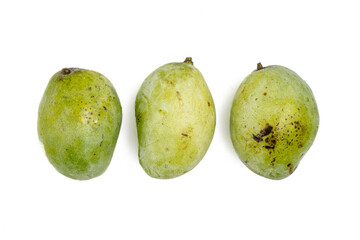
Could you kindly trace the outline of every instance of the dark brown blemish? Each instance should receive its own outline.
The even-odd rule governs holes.
[[[106,112],[107,110],[107,109],[104,105],[103,107]]]
[[[256,135],[253,134],[253,139],[257,142],[263,141],[262,137],[263,139],[263,137],[268,135],[272,132],[273,128],[273,127],[268,124],[266,124],[266,127],[260,131],[260,133]]]
[[[288,168],[289,166],[289,174],[291,174],[295,171],[296,167],[294,168],[290,162],[287,166]]]
[[[207,102],[209,108],[211,106],[210,103],[211,102]]]
[[[253,139],[257,142],[259,142],[263,140],[263,139],[253,134]]]
[[[265,92],[262,94],[265,96],[268,94]]]
[[[276,161],[276,158],[273,158],[272,162],[271,160],[271,166],[274,166]]]
[[[181,133],[182,136],[188,137],[188,134],[184,133]]]
[[[263,146],[267,149],[274,149],[276,147],[274,146]]]
[[[100,143],[100,148],[102,146],[104,138],[104,135],[102,133],[102,139]]]
[[[273,127],[268,124],[266,124],[266,127],[260,131],[260,137],[263,137],[269,135],[273,129]]]

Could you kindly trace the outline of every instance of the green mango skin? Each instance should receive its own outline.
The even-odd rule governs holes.
[[[122,118],[122,110],[119,98],[111,82],[104,76],[99,73],[93,71],[75,68],[67,68],[56,73],[50,80],[40,103],[38,114],[38,135],[40,140],[43,144],[46,154],[51,164],[55,167],[57,171],[70,178],[80,180],[87,180],[101,175],[107,168],[110,163],[119,134]]]
[[[201,160],[204,156],[212,140],[214,132],[216,119],[214,103],[211,94],[205,81],[200,71],[193,66],[190,57],[183,63],[169,63],[157,69],[148,76],[143,83],[137,95],[135,113],[137,126],[138,144],[139,148],[138,152],[140,164],[148,175],[155,178],[168,179],[180,176],[194,168]]]
[[[263,68],[260,64],[260,68],[247,76],[241,84],[236,93],[232,104],[230,120],[230,128],[232,143],[239,157],[246,166],[251,170],[261,176],[272,179],[282,179],[287,177],[292,174],[297,167],[301,159],[311,146],[317,134],[319,123],[319,115],[316,102],[310,87],[296,73],[289,69],[281,66],[270,66]]]

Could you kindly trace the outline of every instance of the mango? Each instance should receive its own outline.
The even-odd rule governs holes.
[[[139,162],[146,173],[151,177],[165,179],[174,178],[182,175],[191,170],[201,161],[208,149],[213,137],[216,123],[215,108],[212,96],[202,75],[198,69],[194,67],[191,58],[187,58],[183,63],[170,63],[162,66],[155,70],[146,78],[136,96],[135,111],[138,141],[138,150]]]
[[[271,179],[282,179],[287,177],[293,173],[298,166],[300,161],[313,143],[317,133],[319,124],[319,115],[317,105],[312,91],[305,81],[293,71],[285,67],[276,65],[264,67],[259,63],[258,68],[245,78],[238,89],[233,100],[230,117],[230,132],[233,145],[239,157],[246,166],[258,175]]]
[[[94,71],[76,68],[64,68],[53,76],[50,80],[41,101],[38,112],[38,136],[44,147],[47,158],[57,171],[70,178],[80,180],[84,180],[91,179],[100,175],[106,170],[111,161],[118,137],[121,125],[122,117],[122,110],[119,98],[111,82],[103,75]]]

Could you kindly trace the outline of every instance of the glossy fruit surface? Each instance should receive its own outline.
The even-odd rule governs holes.
[[[296,73],[289,69],[281,66],[270,66],[263,68],[260,63],[257,69],[245,78],[236,92],[231,109],[230,126],[231,138],[235,149],[238,155],[245,165],[254,172],[264,177],[272,179],[282,179],[292,174],[297,167],[300,161],[312,144],[316,136],[319,124],[319,115],[316,102],[310,87]]]
[[[43,143],[46,154],[52,165],[61,173],[66,176],[74,179],[83,180],[90,179],[100,175],[105,171],[110,163],[112,157],[119,133],[122,119],[122,110],[118,96],[112,84],[106,77],[99,73],[93,71],[75,68],[65,68],[54,75],[50,80],[40,103],[38,114],[38,133],[40,141]]]
[[[139,91],[136,98],[136,117],[139,151],[138,150],[140,164],[148,175],[155,178],[173,178],[181,175],[193,169],[200,161],[204,156],[211,142],[214,133],[215,125],[215,109],[213,99],[205,81],[200,71],[193,66],[191,58],[187,58],[184,63],[170,63],[163,66],[154,71],[146,78]]]

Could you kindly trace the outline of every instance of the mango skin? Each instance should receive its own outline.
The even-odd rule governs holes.
[[[136,97],[136,106],[135,110],[139,151],[138,149],[139,160],[140,164],[148,175],[155,178],[167,179],[180,176],[194,168],[201,160],[204,156],[212,140],[214,132],[216,119],[214,103],[211,94],[205,81],[201,73],[190,63],[169,63],[157,69],[148,76],[143,83]]]
[[[46,154],[51,164],[55,167],[57,171],[70,178],[80,180],[87,180],[101,175],[107,168],[110,163],[112,157],[119,133],[122,119],[122,110],[119,98],[111,82],[104,76],[99,73],[93,71],[75,68],[68,68],[56,73],[50,80],[40,103],[38,114],[38,135],[40,140],[43,144]]]
[[[237,91],[232,104],[230,120],[230,132],[233,145],[239,157],[246,166],[251,170],[261,176],[272,179],[282,179],[287,177],[292,174],[297,167],[301,159],[311,146],[317,134],[319,123],[319,115],[316,102],[310,87],[296,73],[289,69],[281,66],[273,65],[253,72],[244,79]]]

